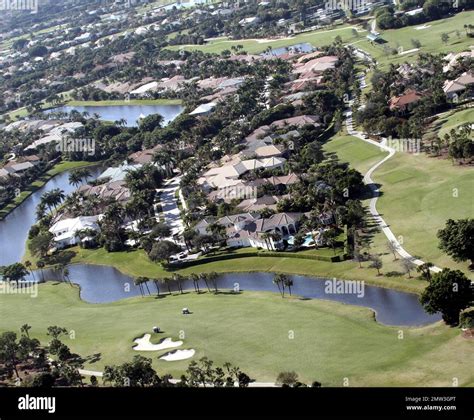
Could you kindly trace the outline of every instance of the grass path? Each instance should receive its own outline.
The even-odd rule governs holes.
[[[420,328],[403,328],[403,339],[399,339],[400,328],[388,327],[375,323],[371,310],[332,302],[281,297],[275,293],[244,292],[238,295],[228,294],[188,294],[162,297],[133,298],[109,304],[91,305],[79,300],[77,289],[69,285],[48,283],[40,286],[38,297],[34,299],[26,295],[0,295],[0,332],[19,329],[25,322],[32,326],[31,334],[44,342],[48,340],[44,330],[50,325],[60,325],[75,333],[75,339],[66,338],[65,343],[84,357],[100,353],[100,361],[86,364],[85,369],[101,371],[106,364],[122,363],[131,359],[138,352],[132,351],[133,339],[159,325],[165,334],[151,336],[153,342],[165,337],[183,338],[183,348],[197,350],[194,359],[206,356],[220,364],[230,361],[259,381],[273,381],[281,370],[295,370],[303,381],[319,380],[326,386],[341,386],[344,378],[349,378],[350,386],[450,386],[453,377],[459,378],[460,386],[474,386],[474,342],[463,339],[458,329],[449,328],[440,323]],[[167,351],[140,353],[151,359],[160,374],[169,373],[178,378],[190,361],[170,362],[159,361],[157,357]],[[194,314],[185,317],[181,315],[181,307],[189,307]]]
[[[377,203],[378,210],[407,251],[413,255],[440,266],[461,269],[473,280],[474,274],[468,270],[468,263],[456,263],[438,247],[437,231],[443,227],[448,218],[456,218],[474,217],[474,204],[473,185],[474,169],[455,166],[448,160],[432,158],[424,154],[415,155],[399,152],[377,169],[373,176],[374,181],[380,184],[382,194]],[[326,150],[337,153],[341,160],[347,161],[361,172],[382,158],[385,153],[379,148],[366,143],[355,137],[342,136],[334,139],[326,145]],[[384,261],[384,271],[390,268],[396,269],[386,248],[386,240],[383,236],[375,235],[373,249],[388,254]]]

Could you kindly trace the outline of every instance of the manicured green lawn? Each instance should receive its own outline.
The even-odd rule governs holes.
[[[467,108],[469,109],[460,110],[442,117],[436,121],[437,131],[438,136],[442,138],[445,134],[450,132],[453,129],[457,129],[458,127],[467,123],[474,124],[474,108]]]
[[[366,39],[357,43],[355,46],[369,53],[376,59],[380,66],[385,67],[392,63],[396,64],[398,63],[414,61],[420,52],[433,54],[466,51],[473,43],[473,38],[467,37],[464,27],[465,24],[472,24],[474,17],[474,11],[460,13],[450,18],[427,22],[425,25],[430,27],[425,29],[417,30],[416,28],[424,25],[416,25],[398,29],[388,30],[379,30],[381,38],[388,42],[384,44],[372,44]],[[383,48],[383,45],[387,45],[397,49],[402,46],[403,51],[408,51],[414,48],[411,42],[412,39],[419,40],[422,45],[419,51],[406,54],[401,54],[385,56]],[[441,35],[446,32],[450,38],[445,45],[441,40]]]
[[[404,246],[408,252],[421,257],[438,265],[461,269],[468,274],[468,263],[456,263],[439,249],[436,234],[438,230],[444,227],[446,220],[450,218],[454,219],[470,217],[474,217],[474,203],[473,186],[474,172],[472,168],[454,166],[450,161],[427,157],[421,154],[417,156],[404,153],[398,153],[375,172],[373,179],[382,185],[383,196],[378,201],[378,209],[397,236],[403,236]]]
[[[67,102],[66,105],[71,106],[109,106],[132,105],[179,105],[183,102],[179,99],[151,99],[147,100],[128,100],[130,101],[122,100],[116,100],[94,101],[78,101],[72,100]]]
[[[162,297],[133,298],[110,304],[88,304],[79,300],[77,289],[69,285],[48,283],[40,286],[38,297],[32,298],[26,295],[0,295],[0,332],[19,329],[25,322],[32,326],[31,335],[46,343],[49,337],[44,334],[49,325],[63,326],[74,332],[75,338],[66,337],[63,341],[82,356],[100,355],[99,362],[86,364],[85,368],[101,371],[106,364],[115,364],[130,360],[138,352],[132,351],[133,339],[151,331],[152,326],[158,325],[165,333],[151,337],[154,342],[167,336],[176,339],[184,332],[183,349],[196,349],[194,359],[175,362],[158,361],[158,357],[167,352],[140,352],[144,356],[152,358],[157,371],[179,377],[190,361],[206,356],[221,365],[228,361],[238,366],[258,381],[274,381],[280,371],[295,370],[303,381],[319,380],[325,386],[342,386],[344,378],[349,378],[349,386],[451,386],[453,377],[458,378],[460,386],[474,386],[474,342],[461,338],[459,329],[448,328],[440,323],[421,328],[397,328],[380,325],[374,321],[372,312],[368,309],[331,302],[293,298],[282,299],[278,294],[247,292],[238,295],[228,294],[188,294]],[[181,313],[181,307],[189,307],[193,314],[185,317]],[[399,340],[399,330],[403,331],[404,338]]]
[[[387,153],[381,149],[372,146],[364,142],[357,138],[347,135],[333,137],[333,139],[324,146],[324,150],[329,153],[335,153],[341,161],[350,163],[351,166],[363,174],[365,174],[370,167],[385,157]]]
[[[323,29],[300,34],[295,36],[268,42],[255,39],[231,40],[224,38],[215,39],[203,45],[180,45],[166,47],[172,50],[199,50],[210,53],[220,53],[234,45],[242,45],[247,53],[261,53],[268,47],[276,48],[290,46],[298,43],[307,42],[316,47],[332,44],[336,36],[340,36],[344,44],[349,44],[368,52],[376,59],[380,66],[385,68],[392,63],[396,64],[408,61],[414,61],[420,52],[435,54],[439,53],[458,52],[469,49],[473,42],[472,38],[467,37],[464,28],[464,24],[471,24],[474,19],[474,11],[460,13],[452,17],[426,23],[429,28],[417,30],[421,25],[416,25],[398,29],[379,31],[386,44],[371,44],[366,38],[367,31],[357,28],[359,32],[356,38],[352,33],[353,26],[341,25],[332,29]],[[409,53],[385,56],[383,45],[387,45],[394,48],[402,47],[404,51],[413,50],[412,39],[418,39],[422,44],[420,50]],[[448,33],[449,39],[446,44],[442,43],[441,38],[442,33]]]
[[[396,236],[401,236],[404,248],[413,255],[434,263],[439,266],[461,269],[473,279],[473,273],[468,271],[468,263],[456,263],[438,248],[437,231],[442,228],[449,217],[455,219],[474,216],[473,180],[474,172],[472,168],[454,166],[450,160],[431,158],[424,154],[415,155],[400,152],[376,170],[372,178],[382,186],[381,190],[383,194],[378,201],[377,208]],[[376,147],[356,138],[336,137],[326,145],[326,150],[336,152],[343,161],[347,161],[362,172],[363,172],[385,155]],[[379,234],[374,237],[373,250],[386,253],[383,270],[400,270],[400,266],[387,251],[386,246],[387,240],[383,234]]]
[[[56,165],[42,176],[38,179],[33,182],[23,191],[10,203],[2,209],[0,211],[0,220],[5,217],[13,210],[18,206],[27,198],[33,193],[42,187],[53,177],[60,173],[65,171],[82,167],[96,165],[98,162],[78,161],[65,161],[67,162],[62,162]]]
[[[230,50],[230,47],[236,45],[242,45],[245,51],[252,54],[261,53],[269,47],[275,48],[285,47],[301,43],[309,43],[315,47],[319,47],[333,43],[336,36],[340,36],[344,43],[351,43],[363,38],[366,34],[366,31],[361,31],[356,38],[352,33],[353,26],[346,25],[342,25],[332,29],[323,29],[300,34],[295,36],[267,42],[255,39],[231,40],[224,38],[220,38],[209,42],[203,45],[178,45],[166,47],[171,50],[177,50],[182,49],[190,51],[193,50],[198,50],[209,53],[219,53],[225,50]]]

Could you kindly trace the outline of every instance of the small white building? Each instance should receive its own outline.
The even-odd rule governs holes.
[[[70,218],[61,220],[55,223],[49,230],[54,236],[53,240],[57,248],[64,248],[64,247],[77,245],[80,241],[78,234],[79,231],[89,229],[99,232],[100,228],[97,222],[100,216],[81,216],[76,218]]]
[[[201,116],[210,114],[216,105],[216,103],[212,102],[204,104],[198,106],[196,109],[189,113],[191,114],[188,115],[192,115]]]

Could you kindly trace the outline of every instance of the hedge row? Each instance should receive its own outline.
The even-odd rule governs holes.
[[[265,252],[259,252],[257,256],[264,257],[275,257],[296,258],[303,259],[316,260],[330,262],[337,262],[344,261],[345,257],[344,255],[325,256],[319,255],[313,255],[303,254],[284,252],[277,252],[267,251]]]
[[[212,262],[228,260],[237,258],[258,257],[269,257],[292,258],[296,258],[312,260],[316,260],[330,262],[337,262],[344,261],[347,257],[344,255],[324,256],[303,254],[284,252],[260,251],[251,251],[246,253],[228,254],[211,256],[191,261],[185,261],[168,265],[171,268],[184,268]]]
[[[207,263],[226,260],[238,258],[255,257],[260,256],[256,250],[255,252],[232,254],[220,255],[212,256],[190,261],[184,261],[177,263],[168,265],[170,268],[175,267],[184,268],[202,264]]]

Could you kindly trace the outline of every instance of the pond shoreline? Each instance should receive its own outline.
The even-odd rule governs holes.
[[[416,294],[392,290],[370,285],[364,286],[360,295],[348,289],[344,291],[337,291],[327,290],[329,278],[309,276],[294,275],[292,288],[293,294],[289,295],[287,290],[285,298],[301,300],[321,300],[370,309],[374,315],[374,320],[378,323],[385,326],[396,326],[419,327],[434,323],[439,321],[439,316],[433,316],[425,313]],[[78,288],[80,300],[88,304],[109,304],[139,297],[155,297],[159,294],[154,290],[153,279],[149,279],[151,284],[142,290],[134,284],[132,277],[125,275],[113,267],[88,264],[71,264],[69,282]],[[278,294],[278,287],[272,283],[272,277],[270,272],[253,272],[251,276],[245,276],[246,273],[219,273],[218,294],[234,290],[237,284],[237,294],[241,292],[253,292]],[[41,275],[48,282],[69,283],[62,279],[58,272],[50,271]],[[193,292],[193,285],[190,279],[185,279],[182,286],[187,293]],[[167,287],[160,284],[160,294],[165,297],[169,295]],[[180,294],[175,282],[171,286],[171,296]],[[201,293],[209,293],[203,283]],[[40,273],[36,271],[39,280]]]
[[[58,106],[98,106],[96,107],[105,106],[110,106],[133,105],[182,105],[182,100],[178,99],[134,99],[136,100],[130,99],[132,100],[113,100],[91,101],[87,101],[74,100],[68,101]],[[51,108],[58,107],[55,106]]]
[[[65,172],[82,168],[91,167],[101,164],[101,161],[81,164],[82,165],[67,167],[53,173],[54,174],[49,174],[49,172],[54,171],[55,168],[63,163],[66,163],[70,161],[62,162],[55,164],[51,169],[47,171],[37,179],[31,182],[27,187],[27,189],[32,189],[28,191],[26,189],[20,193],[26,193],[19,202],[14,203],[14,200],[6,205],[4,208],[0,209],[0,221],[4,220],[8,215],[18,207],[25,201],[33,194],[43,187],[50,181],[57,176]]]

